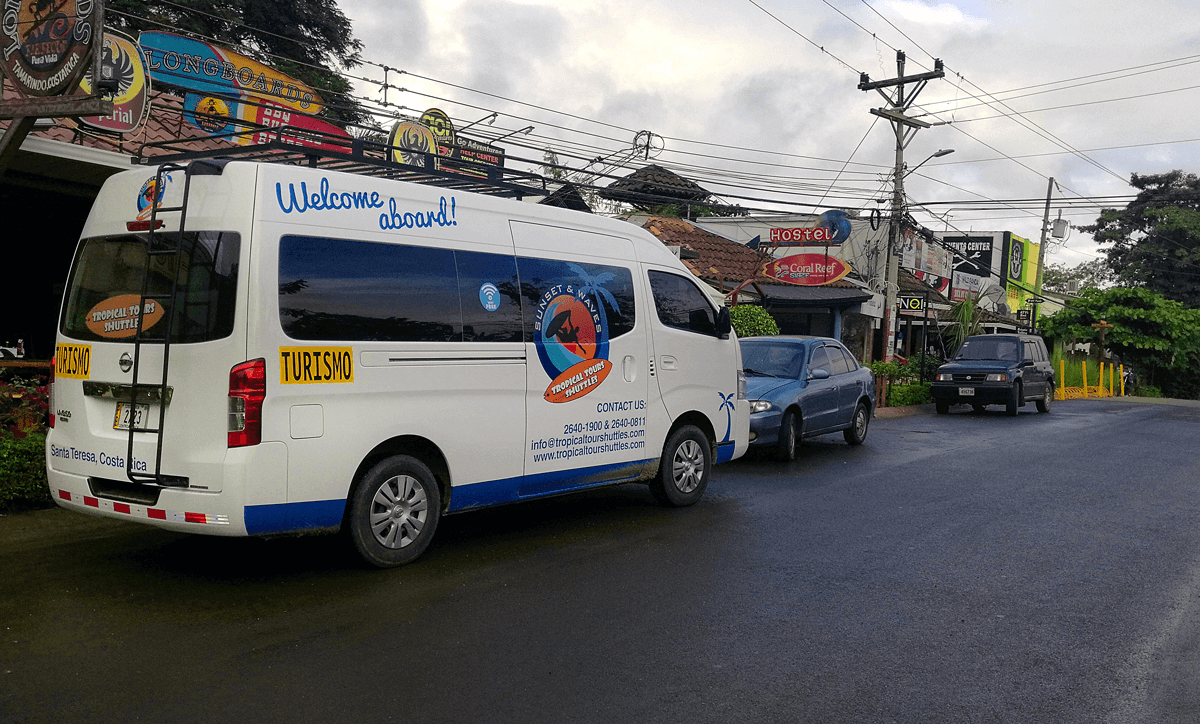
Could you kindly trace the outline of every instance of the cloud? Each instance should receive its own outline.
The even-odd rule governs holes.
[[[907,21],[924,25],[955,27],[971,31],[980,29],[987,25],[989,21],[983,18],[967,15],[955,5],[950,3],[931,4],[920,0],[888,0],[882,3],[886,9],[885,14],[891,13]]]

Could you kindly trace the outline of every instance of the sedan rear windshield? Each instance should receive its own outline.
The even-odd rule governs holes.
[[[230,336],[233,326],[241,238],[234,232],[185,232],[179,253],[149,253],[147,236],[131,235],[92,238],[82,241],[71,272],[60,327],[65,336],[88,341],[133,341],[144,280],[148,272],[147,297],[164,296],[148,299],[142,314],[143,333],[159,337],[170,321],[172,343],[204,342]],[[173,250],[180,239],[176,233],[155,234],[153,252]],[[173,279],[178,285],[174,304],[170,298]]]

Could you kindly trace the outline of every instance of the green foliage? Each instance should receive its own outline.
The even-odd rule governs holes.
[[[952,321],[947,328],[951,338],[953,346],[951,351],[957,351],[967,337],[982,333],[980,322],[981,313],[974,298],[967,298],[954,303],[951,310]]]
[[[13,511],[49,507],[53,505],[47,482],[45,462],[46,449],[45,435],[41,433],[32,433],[19,437],[0,431],[0,511]]]
[[[1066,293],[1069,282],[1074,281],[1078,283],[1080,289],[1091,287],[1100,288],[1113,280],[1113,275],[1104,259],[1096,259],[1071,267],[1060,264],[1049,264],[1044,268],[1043,285],[1043,290]]]
[[[47,378],[39,374],[19,374],[21,370],[6,369],[3,376],[8,380],[0,379],[0,432],[7,432],[18,437],[23,437],[30,432],[45,432],[47,423],[49,408]]]
[[[1144,386],[1140,386],[1137,392],[1138,396],[1154,398],[1161,398],[1163,395],[1160,389],[1153,386],[1146,385]]]
[[[1200,397],[1200,383],[1194,371],[1200,367],[1200,310],[1188,308],[1157,293],[1144,288],[1118,287],[1106,290],[1085,289],[1079,298],[1071,300],[1062,311],[1044,320],[1043,330],[1046,335],[1062,342],[1099,342],[1099,329],[1092,326],[1102,320],[1114,326],[1105,333],[1105,349],[1117,354],[1124,363],[1133,365],[1143,379],[1159,387],[1170,397],[1193,399]]]
[[[764,308],[752,305],[738,305],[730,309],[730,315],[733,328],[739,338],[758,336],[779,335],[779,328],[777,323]]]
[[[336,70],[353,68],[361,63],[362,42],[353,37],[351,22],[333,0],[307,0],[299,3],[288,0],[175,0],[169,3],[159,3],[148,0],[110,0],[106,4],[106,24],[134,35],[143,30],[180,32],[207,40],[211,38],[308,84],[322,96],[327,109],[324,114],[336,120],[363,123],[371,118],[352,96],[353,86]]]
[[[1104,209],[1094,225],[1081,227],[1082,231],[1090,233],[1101,246],[1106,246],[1107,264],[1121,285],[1147,288],[1190,307],[1200,307],[1200,275],[1195,274],[1200,262],[1200,177],[1177,170],[1161,174],[1145,175],[1133,174],[1130,184],[1141,191],[1124,209]]]
[[[932,399],[930,390],[931,382],[912,382],[907,384],[894,385],[889,388],[887,403],[889,407],[898,407],[931,403]]]

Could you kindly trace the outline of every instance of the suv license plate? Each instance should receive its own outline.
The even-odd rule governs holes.
[[[971,387],[960,387],[958,391],[959,396],[974,396],[975,389]]]
[[[113,429],[124,430],[128,430],[131,426],[135,428],[143,428],[149,412],[149,404],[141,403],[132,403],[118,402],[114,422]]]

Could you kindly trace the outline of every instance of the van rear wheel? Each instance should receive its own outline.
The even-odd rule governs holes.
[[[348,534],[357,552],[367,563],[380,568],[394,567],[408,563],[420,556],[428,547],[439,521],[441,508],[440,491],[433,475],[425,464],[413,457],[399,455],[381,461],[368,471],[358,483],[351,498],[348,519]]]
[[[651,493],[661,504],[673,507],[683,507],[692,505],[702,497],[707,485],[712,465],[711,443],[699,428],[691,425],[685,425],[676,430],[669,438],[664,448],[658,474],[650,484]]]

